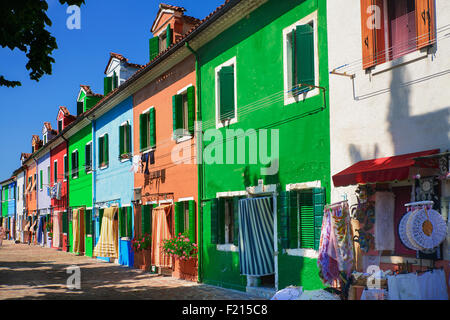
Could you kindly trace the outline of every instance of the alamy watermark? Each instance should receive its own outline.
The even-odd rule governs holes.
[[[248,129],[244,131],[243,129],[208,129],[203,133],[201,129],[201,122],[196,122],[196,130],[200,145],[198,148],[203,151],[196,156],[192,155],[192,149],[182,144],[178,144],[172,149],[171,156],[172,162],[178,164],[245,164],[254,165],[259,164],[265,167],[261,167],[261,175],[274,175],[278,173],[279,167],[279,129]],[[175,136],[181,136],[185,135],[184,129],[179,129],[174,132]]]
[[[81,12],[80,7],[79,7],[75,5],[72,5],[67,8],[66,13],[70,15],[67,19],[66,21],[66,25],[69,30],[77,29],[81,29]]]
[[[70,290],[79,289],[77,290],[81,289],[81,271],[79,266],[74,266],[74,265],[66,268],[66,273],[71,275],[67,279],[66,283],[66,287]]]
[[[380,7],[376,5],[371,5],[367,7],[366,12],[369,16],[366,22],[367,28],[371,30],[376,29],[381,29],[381,21],[382,17],[381,16],[381,12],[382,12]]]

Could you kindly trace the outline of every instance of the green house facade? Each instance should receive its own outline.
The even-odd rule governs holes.
[[[317,258],[323,207],[330,194],[330,156],[326,6],[326,0],[284,1],[269,0],[240,14],[244,17],[197,50],[201,83],[200,95],[203,136],[203,160],[199,171],[201,184],[202,210],[199,227],[202,232],[200,259],[201,280],[206,283],[244,291],[265,287],[273,291],[291,285],[303,286],[306,291],[324,287],[318,275]],[[239,199],[269,197],[273,216],[273,253],[274,274],[251,277],[242,274],[239,240],[241,230],[239,224]],[[232,19],[233,10],[219,19]]]

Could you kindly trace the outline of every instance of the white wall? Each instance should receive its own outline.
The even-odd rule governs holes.
[[[23,186],[25,182],[24,172],[20,172],[17,176],[17,191],[16,212],[17,214],[21,214],[23,213],[24,205],[24,201],[25,201],[23,193]]]
[[[432,48],[429,53],[417,51],[401,58],[394,63],[390,62],[377,66],[367,74],[362,68],[362,57],[360,0],[335,0],[327,2],[329,57],[329,70],[358,60],[361,62],[354,68],[346,67],[338,71],[355,73],[354,81],[347,77],[330,74],[331,170],[331,176],[359,161],[438,148],[444,151],[450,148],[450,125],[449,120],[450,104],[450,29],[437,34],[437,45]],[[436,0],[436,16],[437,30],[450,23],[450,0]],[[345,193],[354,202],[354,188],[336,188],[332,187],[331,201],[340,201]]]

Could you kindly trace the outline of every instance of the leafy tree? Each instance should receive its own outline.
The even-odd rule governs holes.
[[[30,79],[37,81],[45,74],[52,74],[52,65],[55,61],[50,55],[57,46],[56,39],[45,29],[46,25],[51,27],[52,23],[47,15],[48,5],[46,0],[0,0],[0,44],[2,48],[7,47],[12,50],[16,48],[26,53],[28,60],[25,68],[30,71]],[[6,79],[0,73],[0,86],[14,87],[22,84],[18,81],[11,81]],[[75,5],[80,6],[84,4],[84,0],[58,0],[62,4]]]

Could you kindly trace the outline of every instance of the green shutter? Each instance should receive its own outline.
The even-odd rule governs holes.
[[[226,66],[221,68],[219,72],[219,97],[220,119],[222,121],[234,118],[235,101],[234,92],[234,66]]]
[[[123,155],[124,153],[124,130],[125,126],[119,126],[119,155]]]
[[[190,200],[188,201],[189,211],[189,238],[192,242],[196,242],[196,217],[195,202],[194,200]]]
[[[298,80],[299,83],[314,85],[315,84],[314,59],[314,34],[313,27],[308,24],[304,25],[300,25],[296,27],[296,68]]]
[[[102,222],[104,211],[104,209],[99,209],[99,229],[101,233]]]
[[[99,149],[98,155],[99,159],[99,167],[101,167],[103,163],[103,156],[104,152],[103,150],[104,148],[103,137],[99,137],[98,139]]]
[[[149,111],[149,132],[150,130],[149,139],[150,141],[149,146],[153,148],[156,147],[156,127],[155,112],[155,108],[151,108]]]
[[[224,244],[225,242],[225,198],[219,198],[218,201],[218,243],[220,244]]]
[[[239,242],[239,200],[243,197],[234,197],[233,200],[233,213],[234,221],[233,240],[233,244],[237,246],[238,246]]]
[[[278,198],[278,210],[280,218],[280,230],[281,246],[283,249],[294,248],[298,248],[298,219],[297,196],[297,192],[293,191],[281,191]]]
[[[184,232],[184,217],[183,212],[184,204],[181,202],[175,202],[174,206],[174,210],[175,230],[175,236],[176,238],[179,234]]]
[[[177,107],[179,100],[182,97],[179,95],[175,95],[172,97],[172,101],[173,107],[172,105],[173,115],[173,129],[174,139],[176,139],[177,138],[175,133],[178,128],[179,128],[179,124],[177,122],[178,117],[177,115],[178,107]]]
[[[44,189],[43,188],[43,172],[44,171],[40,170],[40,190]]]
[[[108,134],[105,134],[104,139],[104,160],[107,165],[109,162],[109,147],[108,138]]]
[[[141,209],[142,221],[142,235],[147,234],[145,233],[151,234],[151,209],[149,205],[143,205]]]
[[[129,124],[128,123],[126,127],[127,135],[127,144],[125,152],[127,153],[131,153],[132,147],[132,143],[131,136],[132,134],[131,129],[131,125]]]
[[[84,103],[79,101],[77,101],[77,115],[79,115],[83,113],[83,107]]]
[[[119,208],[119,237],[125,237],[126,235],[126,216],[125,218],[126,213],[125,208]]]
[[[188,113],[188,131],[192,134],[194,134],[194,130],[195,110],[195,87],[192,86],[187,89]]]
[[[112,77],[104,77],[104,96],[105,96],[110,92],[112,91]]]
[[[68,167],[69,169],[68,161],[68,157],[66,154],[66,157],[64,159],[64,173],[65,179],[68,179]],[[55,173],[55,181],[57,181],[57,176]]]
[[[92,235],[92,210],[86,210],[84,214],[85,221],[84,226],[85,224],[85,234],[88,235]]]
[[[113,81],[112,89],[118,88],[118,77],[115,71],[113,72],[112,83]]]
[[[211,200],[211,243],[213,244],[217,244],[218,242],[218,199],[216,198]]]
[[[50,187],[51,183],[51,170],[49,165],[47,169],[48,173],[47,171],[48,178],[47,182]],[[56,174],[55,177],[57,177]]]
[[[292,88],[296,87],[298,83],[297,68],[296,49],[297,45],[296,44],[296,30],[293,30],[291,34],[291,53],[290,51],[292,64],[291,67],[291,75],[292,73],[291,82]]]
[[[152,61],[159,53],[159,37],[154,37],[150,39],[149,40],[149,53],[150,61]]]
[[[313,191],[313,197],[314,219],[314,249],[318,250],[319,249],[322,224],[324,211],[324,207],[326,202],[325,189],[323,188],[313,188],[312,193]]]
[[[72,173],[72,177],[73,179],[76,174],[76,170],[75,172],[76,169],[75,164],[76,166],[75,157],[75,153],[74,151],[71,155],[72,165],[71,164]]]
[[[96,105],[97,103],[101,98],[96,96],[87,96],[83,99],[85,99],[85,110],[83,111],[86,111],[90,109]]]
[[[127,222],[126,220],[127,226],[127,238],[128,236],[131,240],[133,236],[133,221],[132,223],[133,217],[132,208],[131,206],[126,208],[126,212]]]
[[[173,42],[173,31],[170,25],[171,24],[169,24],[166,29],[166,37],[167,49]]]
[[[146,114],[141,114],[139,118],[140,118],[140,147],[141,151],[145,150],[147,147],[147,126],[148,124],[146,120]]]
[[[66,234],[68,233],[68,214],[67,212],[63,212],[62,217],[62,232]]]
[[[299,192],[300,226],[300,248],[314,248],[314,213],[313,202],[312,189],[304,190]]]

